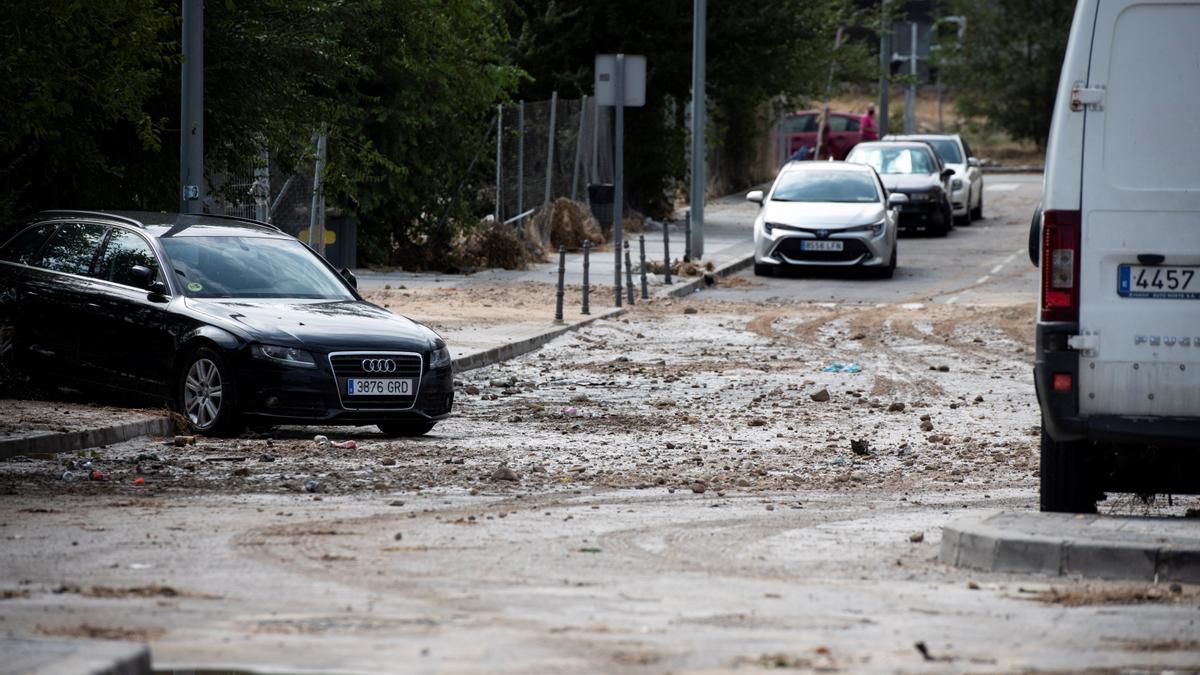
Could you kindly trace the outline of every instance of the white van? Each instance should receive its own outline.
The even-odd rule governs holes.
[[[1041,508],[1045,511],[1089,512],[1107,492],[1200,494],[1200,0],[1080,0],[1076,9],[1054,109],[1046,161],[1041,218],[1031,236],[1039,238],[1041,278],[1035,380],[1043,418],[1041,448]]]

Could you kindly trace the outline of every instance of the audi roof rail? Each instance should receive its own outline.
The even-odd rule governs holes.
[[[261,226],[273,229],[277,231],[282,232],[281,228],[271,223],[251,218],[241,216],[222,214],[205,213],[203,214],[193,214],[199,216],[237,221]]]
[[[138,220],[130,217],[107,212],[98,211],[76,210],[47,210],[36,213],[33,217],[68,218],[75,218],[80,217],[96,219],[95,218],[120,221],[125,224],[141,228],[145,228],[145,224]]]

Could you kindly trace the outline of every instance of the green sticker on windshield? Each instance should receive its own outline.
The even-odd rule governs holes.
[[[195,282],[191,282],[187,284],[187,289],[191,292],[198,292],[202,291],[203,287],[201,283]]]

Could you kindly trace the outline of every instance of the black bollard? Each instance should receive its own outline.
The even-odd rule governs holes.
[[[565,247],[559,246],[559,260],[558,277],[557,294],[555,318],[555,323],[563,323],[564,319],[563,309],[564,295],[565,267]]]
[[[640,257],[640,270],[641,292],[641,299],[645,300],[648,299],[647,274],[646,265],[646,252],[645,239],[644,235],[639,235]]]
[[[664,283],[668,285],[672,284],[670,251],[669,248],[669,223],[664,220],[663,225],[664,262]]]
[[[630,306],[634,305],[635,301],[632,273],[630,252],[629,241],[624,241],[624,257],[626,276],[626,283],[627,301]]]
[[[685,241],[684,262],[690,262],[692,249],[691,240],[691,214],[690,209],[685,212]]]
[[[589,285],[590,250],[591,246],[590,241],[584,240],[582,247],[583,252],[582,303],[581,314],[586,315],[590,315],[589,298],[589,294],[590,290]]]

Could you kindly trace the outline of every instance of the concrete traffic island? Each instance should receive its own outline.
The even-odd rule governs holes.
[[[1158,518],[1001,511],[961,518],[944,527],[939,557],[944,562],[960,567],[1007,573],[1038,573],[1056,576],[1075,575],[1091,578],[1194,583],[1200,582],[1200,519]]]

